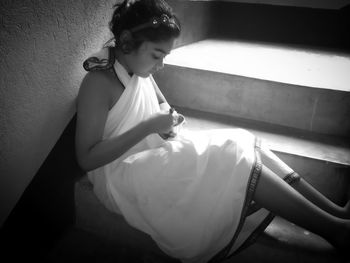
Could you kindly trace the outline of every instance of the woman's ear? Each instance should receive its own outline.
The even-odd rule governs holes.
[[[125,54],[129,54],[134,48],[134,42],[133,37],[130,31],[128,30],[123,30],[119,38],[120,47],[123,53]]]

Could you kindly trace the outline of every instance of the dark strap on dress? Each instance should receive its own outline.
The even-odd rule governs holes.
[[[112,68],[115,62],[115,56],[114,47],[108,47],[108,59],[106,58],[102,59],[95,57],[91,57],[87,59],[83,62],[83,66],[86,71],[87,71],[108,70]]]
[[[221,262],[225,260],[231,256],[229,254],[239,234],[243,227],[246,217],[248,216],[249,208],[253,200],[253,198],[262,170],[262,163],[260,154],[261,146],[261,141],[257,138],[255,138],[255,144],[254,148],[255,154],[255,158],[249,178],[248,185],[244,202],[243,209],[242,207],[241,217],[235,233],[234,234],[231,240],[223,249],[210,259],[209,263],[216,263]],[[263,231],[264,229],[260,230]]]

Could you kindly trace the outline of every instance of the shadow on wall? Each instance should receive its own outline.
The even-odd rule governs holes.
[[[331,49],[338,49],[346,51],[350,51],[350,38],[348,33],[350,30],[350,18],[349,5],[337,10],[309,8],[301,7],[238,3],[231,3],[224,0],[213,5],[212,12],[212,16],[221,19],[214,19],[210,31],[210,35],[215,38],[222,38],[241,39],[251,41],[256,41],[302,45]]]
[[[179,19],[181,23],[181,34],[179,38],[175,43],[175,47],[179,47],[188,44],[208,38],[210,33],[212,21],[212,9],[215,4],[213,1],[201,1],[179,0],[166,0],[172,7],[174,11]]]
[[[75,155],[74,142],[76,119],[75,115],[31,182],[24,192],[21,198],[1,229],[1,245],[2,251],[9,257],[5,257],[2,253],[3,258],[11,258],[11,261],[16,262],[22,260],[39,262],[46,257],[54,245],[65,232],[65,231],[75,224],[74,183],[85,174],[78,166]]]
[[[55,144],[75,112],[75,100],[82,77],[85,73],[81,65],[83,60],[90,54],[100,48],[109,37],[107,25],[111,14],[111,8],[115,1],[98,1],[94,0],[74,1],[0,1],[0,55],[2,59],[0,66],[0,107],[1,111],[0,126],[1,131],[0,142],[1,147],[0,166],[0,201],[0,225],[2,225],[11,211]]]

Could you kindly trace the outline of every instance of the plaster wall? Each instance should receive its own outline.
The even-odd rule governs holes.
[[[5,0],[0,2],[0,55],[1,59],[0,68],[0,225],[2,225],[25,189],[51,150],[75,112],[75,100],[81,80],[85,72],[82,67],[82,62],[88,55],[97,50],[109,39],[110,35],[107,25],[111,16],[111,8],[115,1],[89,0],[39,0],[33,1]]]

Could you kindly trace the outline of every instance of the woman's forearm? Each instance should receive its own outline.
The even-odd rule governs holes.
[[[87,171],[93,170],[109,163],[113,161],[122,155],[131,148],[151,133],[151,130],[146,122],[142,122],[137,125],[128,131],[116,137],[98,142],[89,149],[83,158],[81,158],[79,163],[82,168]]]

